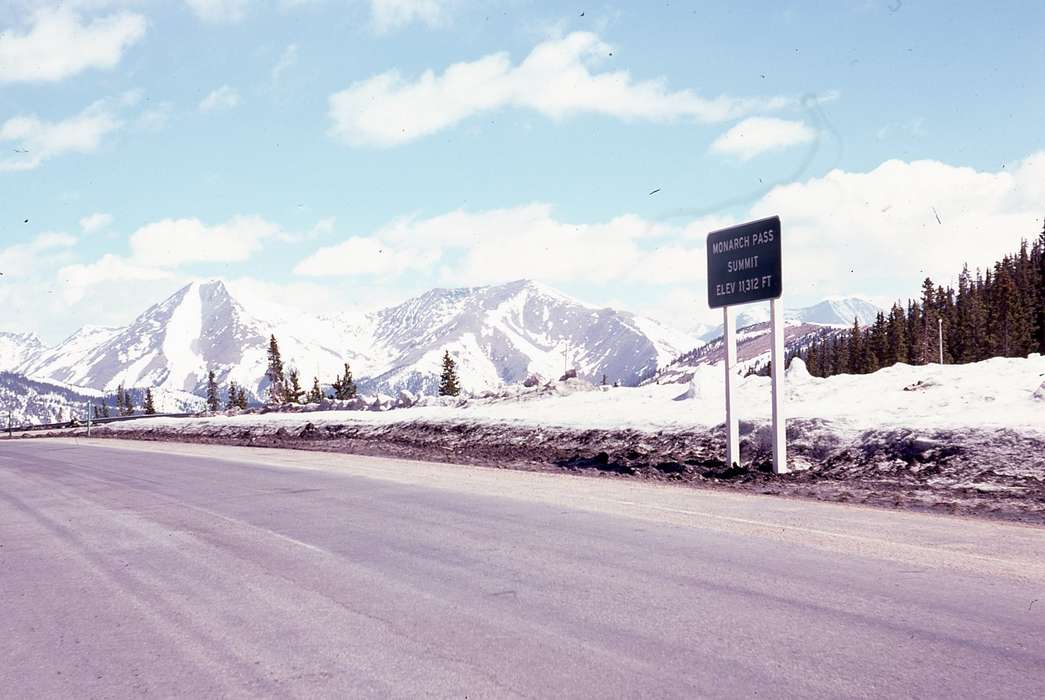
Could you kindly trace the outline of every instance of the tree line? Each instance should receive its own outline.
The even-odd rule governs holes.
[[[137,392],[125,389],[122,382],[117,389],[113,410],[119,416],[129,416],[139,412],[137,406],[141,407],[140,412],[146,415],[153,415],[157,413],[151,388],[146,388],[144,392]],[[103,396],[99,403],[93,404],[93,419],[114,417],[110,409],[107,396]],[[139,397],[134,397],[135,392]]]
[[[978,269],[973,274],[966,264],[958,277],[957,289],[936,284],[928,277],[923,280],[920,299],[909,299],[905,306],[896,302],[888,312],[879,312],[873,324],[863,327],[856,318],[852,327],[841,332],[823,332],[803,348],[788,353],[787,361],[795,356],[802,357],[811,375],[824,377],[840,374],[865,374],[897,363],[922,364],[942,361],[946,363],[969,363],[996,357],[1023,357],[1034,352],[1045,353],[1045,229],[1044,225],[1042,232],[1031,246],[1025,239],[1016,252],[1005,256],[984,272]]]
[[[338,374],[330,384],[331,393],[324,395],[319,378],[314,376],[311,388],[307,391],[302,387],[300,374],[296,368],[285,366],[277,339],[273,333],[268,341],[266,378],[269,382],[268,401],[275,404],[296,403],[319,403],[324,397],[333,400],[348,400],[356,397],[358,392],[349,362],[344,362],[342,373]],[[441,395],[457,396],[461,392],[455,362],[448,351],[444,353],[439,391]],[[247,402],[245,390],[231,382],[225,408],[246,408]],[[218,389],[212,371],[208,380],[208,406],[212,412],[220,410],[221,406],[218,396]]]
[[[334,400],[348,400],[357,396],[357,390],[350,364],[346,362],[342,373],[337,375],[330,385],[331,393],[325,395],[318,378],[314,376],[311,390],[304,390],[298,370],[294,368],[287,369],[284,365],[276,336],[272,335],[269,342],[266,377],[269,381],[268,402],[277,404],[294,403],[300,404],[317,403],[326,398]],[[152,389],[147,387],[143,392],[125,389],[121,382],[116,392],[115,405],[111,412],[107,397],[102,397],[101,402],[93,407],[93,418],[108,418],[113,415],[128,416],[139,412],[136,406],[141,405],[141,414],[154,415],[156,411]],[[206,404],[209,411],[216,412],[221,410],[246,409],[249,404],[246,388],[230,380],[223,402],[215,371],[209,370],[206,387]],[[439,389],[440,395],[457,396],[461,393],[455,362],[447,350],[444,354]]]

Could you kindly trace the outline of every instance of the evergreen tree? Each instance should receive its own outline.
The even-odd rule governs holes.
[[[227,393],[226,402],[225,406],[226,410],[231,410],[237,407],[237,395],[238,388],[235,381],[230,381]]]
[[[935,303],[936,297],[934,284],[930,278],[926,277],[922,285],[922,330],[918,355],[920,364],[929,364],[937,361],[938,355],[936,342],[939,313]]]
[[[458,396],[460,392],[459,382],[456,369],[456,365],[448,351],[445,351],[442,365],[443,365],[439,390],[439,394],[445,396]]]
[[[119,415],[125,415],[125,394],[123,385],[121,382],[118,386],[116,397],[116,405]]]
[[[246,392],[244,387],[241,386],[237,388],[236,401],[235,406],[240,409],[244,410],[248,408],[248,400]]]
[[[1032,251],[1032,264],[1036,272],[1036,325],[1038,352],[1045,355],[1045,222],[1043,222],[1043,229]]]
[[[102,402],[102,417],[107,418],[111,417],[110,411],[107,403],[107,399],[103,397]]]
[[[908,305],[906,325],[907,329],[907,352],[908,362],[913,365],[923,364],[923,350],[925,331],[923,318],[921,310],[917,303],[909,300]]]
[[[288,375],[288,384],[286,390],[286,397],[288,402],[299,404],[304,400],[305,393],[301,386],[300,382],[299,371],[295,368],[290,368]]]
[[[130,389],[129,390],[124,391],[124,415],[132,415],[135,411]]]
[[[860,374],[865,373],[865,359],[864,355],[865,351],[863,334],[860,327],[858,318],[854,318],[854,323],[850,330],[848,347],[849,351],[848,366],[848,373],[855,374]]]
[[[153,394],[150,387],[146,388],[144,403],[144,413],[148,415],[155,415],[156,413]]]
[[[357,393],[357,389],[353,379],[353,375],[349,363],[344,363],[344,375],[337,375],[331,386],[335,393],[329,398],[340,400],[346,400],[354,398]]]
[[[217,384],[214,370],[208,371],[207,388],[207,395],[206,400],[209,412],[215,412],[219,411],[221,406],[219,397]]]
[[[284,367],[277,341],[274,335],[271,335],[268,352],[268,366],[266,375],[270,383],[269,390],[269,397],[271,402],[279,404],[286,402],[287,398],[286,385],[286,378],[284,372]]]
[[[874,323],[870,330],[867,350],[868,354],[867,363],[869,372],[873,372],[885,366],[888,353],[888,336],[886,316],[883,312],[878,312]]]
[[[322,390],[319,383],[318,378],[314,377],[314,381],[313,386],[308,395],[307,400],[310,403],[319,403],[323,398]]]
[[[996,354],[1006,357],[1014,357],[1026,354],[1026,348],[1030,346],[1031,329],[1029,321],[1025,314],[1025,308],[1016,280],[1013,260],[1007,256],[995,267],[995,283],[991,294],[989,319],[993,322],[994,349]]]

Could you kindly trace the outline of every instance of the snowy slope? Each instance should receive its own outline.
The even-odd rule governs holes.
[[[6,428],[9,412],[13,425],[33,425],[85,418],[89,402],[93,405],[99,405],[104,401],[115,412],[116,400],[113,394],[59,383],[34,380],[18,374],[9,372],[0,372],[0,404],[4,410],[0,423]],[[154,391],[154,404],[158,412],[182,413],[202,410],[204,402],[198,397],[179,392],[161,390]],[[132,399],[135,405],[140,408],[142,399],[142,391],[132,391]]]
[[[230,380],[240,383],[255,395],[263,393],[269,334],[278,333],[285,359],[299,363],[303,371],[333,372],[341,366],[344,351],[321,332],[305,325],[305,338],[299,329],[290,324],[281,326],[254,318],[232,295],[221,281],[188,284],[166,300],[149,308],[128,326],[120,329],[85,329],[49,351],[21,366],[19,370],[28,376],[110,391],[122,384],[128,387],[155,387],[201,394],[205,392],[208,371],[213,370],[222,386]],[[328,328],[327,336],[337,334]]]
[[[689,382],[700,368],[725,362],[725,346],[720,336],[706,344],[682,355],[658,372],[649,382],[663,384]],[[759,323],[739,330],[737,334],[737,366],[739,372],[744,373],[748,370],[766,366],[770,360],[771,348],[771,324]],[[786,321],[784,332],[785,353],[802,350],[831,335],[847,332],[843,328],[800,322]]]
[[[10,370],[24,363],[44,350],[45,346],[35,334],[29,333],[18,333],[0,332],[0,370]]]
[[[1045,437],[1045,358],[1037,354],[1024,358],[998,358],[965,365],[895,365],[867,375],[838,375],[828,378],[811,377],[800,361],[794,362],[785,379],[785,413],[795,428],[813,421],[831,421],[832,430],[858,437],[863,430],[896,427],[917,430],[939,428],[997,428]],[[675,384],[617,388],[591,387],[587,390],[552,392],[545,398],[518,400],[513,398],[468,400],[460,406],[429,406],[384,412],[341,411],[301,414],[274,414],[192,419],[159,419],[148,424],[189,432],[206,425],[274,431],[280,425],[357,422],[383,424],[407,423],[416,421],[502,423],[587,429],[631,429],[651,432],[721,425],[724,419],[724,382],[720,367],[702,367],[690,389]],[[770,378],[750,375],[737,380],[737,406],[742,420],[766,421],[771,415]],[[140,430],[143,425],[131,423],[117,425],[116,430]]]
[[[811,306],[796,308],[785,308],[784,314],[785,320],[794,323],[809,323],[845,327],[851,327],[855,318],[859,319],[861,327],[874,324],[877,314],[883,310],[871,302],[855,297],[839,297],[826,299]],[[737,315],[736,324],[739,329],[761,323],[767,323],[770,319],[769,302],[761,302],[740,307]],[[702,336],[707,340],[712,340],[721,336],[723,327],[719,323],[714,329],[710,329]]]
[[[448,350],[456,360],[463,389],[472,392],[521,381],[534,372],[546,378],[558,378],[567,364],[586,378],[638,384],[697,342],[693,337],[629,313],[585,305],[541,284],[525,281],[487,287],[434,290],[393,307],[371,313],[318,317],[238,299],[221,281],[190,284],[120,329],[85,328],[58,346],[25,360],[17,369],[28,376],[98,389],[150,386],[203,394],[208,371],[214,370],[220,386],[234,380],[257,398],[265,395],[268,338],[276,334],[286,367],[297,367],[306,386],[313,376],[328,384],[348,360],[361,389],[391,393],[401,388],[430,393],[437,388],[443,353]]]
[[[862,327],[873,324],[880,309],[870,302],[854,297],[827,299],[812,306],[785,310],[785,351],[790,352],[802,349],[830,335],[842,332],[852,325],[854,318],[858,318]],[[770,342],[769,303],[744,305],[736,318],[738,362],[741,371],[767,365],[770,358]],[[695,368],[724,361],[724,346],[722,342],[722,326],[720,324],[702,336],[703,345],[684,353],[662,369],[651,381],[658,383],[688,382],[693,375]]]
[[[610,382],[637,384],[696,342],[691,336],[667,328],[654,321],[611,309],[587,306],[543,284],[522,280],[503,285],[465,289],[438,289],[376,314],[371,356],[387,358],[387,366],[377,368],[362,387],[387,391],[402,388],[430,393],[437,388],[443,352],[448,350],[458,363],[462,386],[469,391],[478,391],[521,381],[533,373],[549,379],[560,376],[567,367],[576,369],[579,375],[599,382],[604,374]]]

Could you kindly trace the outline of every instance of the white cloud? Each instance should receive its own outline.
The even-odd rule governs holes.
[[[23,115],[10,118],[0,125],[0,143],[5,141],[14,143],[12,150],[16,155],[0,159],[0,172],[22,171],[34,169],[46,160],[70,152],[89,153],[98,149],[104,137],[122,126],[122,122],[118,117],[110,101],[103,100],[94,103],[75,116],[58,122],[43,121],[34,115]]]
[[[93,213],[80,219],[79,224],[84,232],[90,234],[106,229],[111,225],[114,219],[112,215],[107,213]]]
[[[184,0],[196,16],[203,21],[213,23],[233,23],[238,22],[244,18],[250,0]]]
[[[607,282],[616,278],[640,278],[650,268],[649,257],[666,255],[657,249],[656,242],[670,236],[685,237],[685,228],[646,221],[631,214],[601,224],[580,224],[556,220],[549,204],[533,204],[512,208],[477,212],[457,211],[427,219],[407,218],[394,221],[371,235],[353,237],[341,243],[319,249],[295,266],[295,273],[308,276],[393,276],[443,265],[442,280],[451,285],[492,283],[520,277],[530,277],[550,282]],[[690,277],[686,259],[680,258],[657,270],[659,277]]]
[[[161,102],[155,106],[143,111],[134,122],[134,126],[138,129],[144,131],[159,131],[165,128],[173,111],[173,104],[169,102]]]
[[[985,268],[1041,230],[1041,204],[1045,199],[1045,151],[991,173],[933,161],[889,161],[868,172],[832,171],[821,177],[775,188],[738,218],[745,220],[779,214],[783,222],[785,297],[788,304],[809,304],[833,295],[867,294],[888,298],[915,295],[925,275],[944,285],[952,282],[964,263]],[[685,298],[705,299],[706,268],[704,239],[707,233],[737,222],[732,216],[716,215],[674,225],[626,214],[598,224],[558,219],[549,204],[532,204],[512,208],[474,212],[460,210],[428,218],[406,217],[338,244],[320,248],[293,268],[298,275],[321,277],[373,277],[393,285],[403,282],[460,286],[530,278],[558,285],[614,290],[615,295],[641,291],[644,298],[664,297],[662,320],[671,321]],[[706,318],[704,307],[693,309],[692,318]],[[647,312],[657,304],[637,302]]]
[[[766,152],[783,149],[810,142],[817,138],[817,132],[802,121],[793,121],[767,117],[751,117],[737,124],[716,139],[710,146],[710,150],[715,153],[733,156],[746,161]]]
[[[136,230],[129,238],[131,252],[129,256],[107,254],[92,263],[66,265],[59,270],[57,277],[62,298],[68,304],[79,303],[90,292],[93,298],[99,293],[109,300],[120,283],[157,282],[156,288],[164,287],[174,281],[183,281],[189,278],[176,270],[192,263],[243,262],[255,254],[266,240],[285,236],[278,226],[257,216],[236,216],[221,224],[208,225],[195,218],[168,219],[150,223]],[[96,223],[95,219],[107,214],[96,214],[84,218],[81,223],[85,230]],[[119,308],[130,311],[141,311],[120,301]],[[133,304],[140,304],[136,297]]]
[[[418,22],[432,27],[441,25],[446,21],[447,0],[370,0],[372,20],[374,28],[378,33],[384,33],[400,28],[413,22]]]
[[[204,113],[232,109],[239,105],[240,101],[240,96],[238,91],[228,85],[223,85],[209,93],[198,105],[199,111]]]
[[[274,66],[271,71],[271,80],[273,84],[279,83],[284,73],[295,65],[298,60],[298,45],[293,43],[287,46]]]
[[[88,69],[110,69],[119,63],[125,50],[143,37],[146,30],[146,20],[142,15],[128,12],[121,12],[87,21],[82,20],[73,9],[60,6],[56,8],[41,9],[32,14],[26,33],[19,33],[9,30],[0,34],[0,82],[58,81]]]
[[[43,270],[52,269],[55,264],[68,258],[70,254],[69,249],[77,243],[77,238],[68,234],[56,232],[45,232],[27,242],[16,244],[0,249],[0,272],[6,277],[24,277]]]
[[[59,270],[57,274],[63,299],[70,304],[74,304],[82,300],[90,288],[100,285],[115,283],[125,285],[132,282],[149,281],[173,278],[174,274],[167,270],[137,264],[124,258],[109,253],[91,264],[75,264],[66,266]],[[136,295],[124,295],[124,297],[132,296],[137,304],[141,303]]]
[[[789,283],[799,290],[816,289],[820,295],[843,294],[858,288],[875,294],[912,295],[923,277],[930,276],[942,284],[954,279],[965,261],[972,267],[988,266],[1017,247],[1020,239],[1034,237],[1041,227],[1042,203],[1045,199],[1045,152],[1039,152],[993,173],[929,160],[908,162],[891,160],[866,173],[833,170],[822,177],[775,188],[751,209],[751,219],[778,213],[782,219],[785,254],[785,289]]]
[[[593,33],[577,32],[538,44],[520,64],[513,66],[507,53],[490,54],[475,61],[452,64],[439,75],[429,69],[414,81],[405,80],[397,71],[389,71],[353,84],[329,97],[330,134],[339,140],[356,145],[391,146],[414,140],[452,126],[477,113],[511,106],[529,108],[555,120],[583,113],[604,114],[624,119],[668,122],[685,119],[712,123],[738,118],[752,112],[782,108],[794,102],[786,98],[740,98],[725,96],[707,99],[690,90],[669,91],[663,79],[637,81],[626,71],[593,72],[612,49]]]
[[[391,246],[385,244],[378,239],[369,237],[352,237],[339,244],[321,249],[296,265],[293,271],[297,274],[311,276],[370,276],[398,275],[414,270],[424,269],[435,261],[426,257],[417,250],[408,248],[398,250]]]
[[[277,236],[281,232],[278,226],[258,216],[237,216],[222,224],[208,226],[196,218],[182,219],[167,219],[147,224],[133,233],[130,238],[133,263],[156,268],[171,268],[194,262],[243,262],[259,250],[264,240]]]

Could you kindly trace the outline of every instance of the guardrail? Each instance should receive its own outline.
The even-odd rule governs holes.
[[[40,424],[27,424],[19,426],[13,425],[2,431],[9,435],[15,432],[22,432],[87,427],[86,420],[73,420],[56,423]],[[92,418],[90,422],[91,427],[95,426],[124,421],[157,418],[176,418],[193,417],[196,413],[160,413],[156,414],[145,414],[104,418]]]

